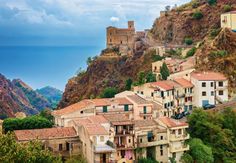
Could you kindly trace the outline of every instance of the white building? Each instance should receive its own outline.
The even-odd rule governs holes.
[[[223,103],[224,101],[228,101],[228,81],[226,77],[223,74],[214,72],[192,72],[190,78],[191,81],[194,86],[194,95],[193,102],[194,106],[201,107],[207,104],[211,104],[215,105],[216,104]]]

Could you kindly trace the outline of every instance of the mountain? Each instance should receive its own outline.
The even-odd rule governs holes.
[[[55,88],[48,86],[44,87],[40,89],[37,89],[36,92],[40,94],[45,98],[47,99],[47,100],[50,104],[51,108],[56,108],[62,97],[63,92]]]
[[[23,91],[17,86],[12,82],[6,78],[1,73],[0,75],[0,114],[2,115],[6,115],[9,117],[14,117],[14,114],[17,112],[24,112],[29,115],[30,114],[34,114],[38,113],[38,110],[34,107],[31,104],[29,100]]]

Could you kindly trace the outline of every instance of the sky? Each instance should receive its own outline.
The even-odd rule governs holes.
[[[86,57],[97,55],[105,46],[105,30],[107,26],[127,27],[127,20],[135,20],[135,25],[137,30],[150,29],[154,21],[159,16],[159,12],[169,5],[174,6],[175,4],[179,5],[188,2],[189,0],[109,0],[0,0],[0,73],[2,73],[11,79],[16,78],[20,78],[36,89],[45,85],[50,85],[63,90],[68,79],[73,76],[75,72],[79,67],[86,68]],[[62,50],[46,48],[32,50],[34,46],[55,47],[68,47]],[[29,46],[32,48],[19,48],[19,46],[24,47]],[[10,45],[10,50],[5,47]],[[69,49],[70,45],[73,49]]]

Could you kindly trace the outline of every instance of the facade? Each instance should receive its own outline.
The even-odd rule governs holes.
[[[175,158],[176,162],[179,163],[180,163],[181,156],[187,151],[189,150],[189,145],[186,145],[185,141],[189,139],[190,137],[188,133],[187,132],[188,124],[184,122],[182,122],[172,119],[165,117],[159,117],[161,118],[157,119],[158,123],[162,126],[167,128],[168,142],[168,157]]]
[[[230,12],[226,12],[228,13],[221,14],[221,28],[229,28],[234,31],[236,32],[236,11],[232,11]]]
[[[14,133],[16,140],[21,143],[25,143],[34,140],[38,140],[42,142],[43,144],[43,148],[51,151],[55,154],[57,155],[59,154],[65,158],[70,156],[73,155],[79,154],[81,149],[81,142],[74,128],[70,127],[58,127],[56,128],[35,129],[27,130],[15,130]]]
[[[107,48],[109,48],[118,47],[121,53],[130,52],[132,52],[134,48],[135,30],[134,21],[128,21],[128,28],[121,28],[111,27],[107,27],[106,34],[107,40],[107,44],[106,42]]]
[[[194,95],[193,104],[198,107],[201,107],[207,104],[211,104],[213,105],[225,102],[226,101],[228,101],[228,81],[226,77],[222,74],[214,72],[192,72],[190,78],[192,84],[193,82],[194,88]]]

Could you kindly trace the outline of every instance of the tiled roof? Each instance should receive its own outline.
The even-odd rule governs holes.
[[[153,120],[135,120],[134,123],[135,127],[146,127],[157,126],[158,125],[157,122],[156,122]]]
[[[77,135],[75,129],[72,127],[63,127],[59,128],[60,127],[56,128],[50,128],[40,129],[22,130],[15,130],[14,132],[17,140],[22,141],[28,141],[37,139],[42,140],[53,138],[58,138],[71,137],[75,137]]]
[[[126,105],[127,104],[128,105],[132,105],[132,101],[131,103],[127,98],[114,98],[114,101],[120,105]]]
[[[227,79],[223,74],[216,72],[192,72],[191,75],[191,77],[201,81],[220,81],[227,80]]]
[[[153,101],[150,102],[153,104],[153,110],[162,110],[163,109],[162,105],[159,104]]]
[[[141,105],[144,104],[144,105],[147,104],[151,104],[151,102],[146,100],[143,98],[137,95],[130,95],[126,97],[130,98],[129,99],[136,103]]]
[[[156,87],[158,87],[162,89],[168,91],[166,90],[171,90],[175,88],[173,87],[178,87],[180,86],[176,83],[172,81],[166,80],[164,81],[159,81],[151,83],[151,86]]]
[[[104,115],[104,117],[114,125],[122,125],[129,124],[133,124],[133,122],[124,114],[114,114],[112,115]]]
[[[195,86],[189,81],[183,78],[177,78],[175,79],[174,80],[174,81],[181,85],[181,86],[185,88],[190,88]]]
[[[70,113],[74,112],[78,110],[81,110],[85,108],[90,105],[94,105],[93,104],[90,100],[83,100],[79,102],[71,105],[62,109],[53,111],[53,113],[51,114],[56,115],[61,115]]]
[[[182,65],[182,69],[185,70],[189,69],[194,68],[195,62],[195,57],[193,56],[191,57],[190,57],[185,61],[180,64],[181,67]]]
[[[108,135],[109,134],[104,127],[99,124],[87,124],[85,125],[84,126],[86,130],[87,130],[89,135]]]
[[[105,98],[100,98],[102,99],[91,99],[90,101],[94,103],[95,105],[95,106],[99,107],[100,106],[107,106],[111,105],[111,103],[109,99]]]
[[[184,126],[182,127],[187,126],[189,125],[187,123],[172,119],[173,118],[163,117],[159,117],[159,120],[163,123],[168,127],[172,128],[175,127],[179,127]]]

